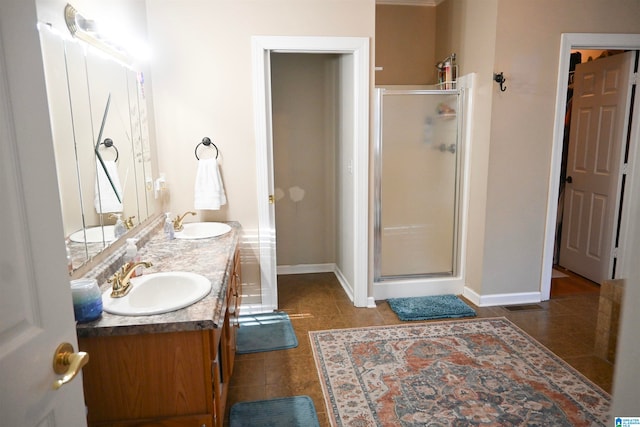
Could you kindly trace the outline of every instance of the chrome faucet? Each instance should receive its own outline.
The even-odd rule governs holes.
[[[188,214],[195,215],[197,214],[195,213],[197,212],[189,211],[180,216],[176,217],[173,222],[174,230],[177,231],[181,231],[183,228],[183,223],[182,225],[183,220]]]
[[[110,295],[113,298],[118,298],[126,296],[131,288],[130,278],[136,268],[141,265],[148,269],[153,264],[149,262],[138,262],[134,263],[128,263],[126,264],[110,278],[106,281],[112,285],[112,291]]]

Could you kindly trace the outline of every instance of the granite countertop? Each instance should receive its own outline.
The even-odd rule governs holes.
[[[240,224],[236,222],[227,222],[233,229],[224,235],[212,238],[191,240],[185,239],[166,240],[162,229],[154,231],[149,240],[139,251],[141,260],[153,263],[152,267],[145,269],[145,273],[169,271],[183,271],[201,274],[211,280],[212,290],[206,297],[194,304],[182,309],[162,314],[143,316],[121,316],[103,312],[101,318],[89,323],[77,324],[77,333],[79,337],[114,335],[124,335],[201,330],[221,327],[224,319],[224,298],[233,264],[233,258],[241,230]],[[110,285],[104,281],[100,286],[102,292],[110,289]]]

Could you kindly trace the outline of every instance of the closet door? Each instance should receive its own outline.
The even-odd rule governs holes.
[[[629,83],[635,52],[628,52],[577,65],[574,79],[575,83],[571,121],[563,220],[563,227],[559,261],[560,265],[597,283],[612,277],[614,257],[614,237],[617,227],[617,215],[620,199],[622,148],[626,140],[629,112],[631,87]]]

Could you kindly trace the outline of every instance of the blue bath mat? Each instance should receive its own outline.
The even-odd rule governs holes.
[[[240,402],[233,405],[230,410],[229,423],[230,427],[319,427],[319,423],[314,405],[312,399],[307,396],[296,396],[290,397],[248,402]]]
[[[441,295],[437,296],[412,297],[404,298],[393,298],[387,300],[392,310],[398,315],[399,319],[404,321],[419,320],[426,320],[448,318],[473,317],[476,316],[475,311],[455,295]]]
[[[252,315],[239,316],[239,328],[237,334],[237,345],[236,354],[242,354],[280,350],[297,347],[298,342],[289,317],[286,313],[282,312],[269,313]]]

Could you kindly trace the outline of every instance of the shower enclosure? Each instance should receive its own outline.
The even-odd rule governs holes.
[[[375,282],[397,280],[443,278],[458,275],[459,263],[460,194],[462,169],[461,131],[463,100],[462,90],[441,90],[393,88],[376,88],[377,101],[376,108],[377,122],[375,160],[376,197],[375,206]]]

